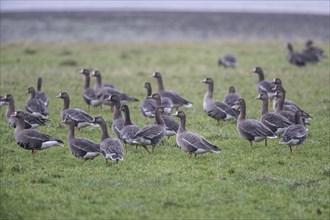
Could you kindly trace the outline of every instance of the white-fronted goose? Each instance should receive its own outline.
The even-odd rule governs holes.
[[[39,77],[37,83],[37,90],[35,96],[36,99],[40,99],[44,104],[47,108],[49,104],[49,98],[47,94],[48,93],[46,93],[42,91],[41,92],[42,82],[42,77]]]
[[[264,140],[265,140],[265,146],[267,146],[267,138],[276,138],[275,134],[268,128],[263,124],[257,120],[251,119],[246,119],[246,105],[245,100],[241,98],[237,102],[240,107],[240,113],[238,117],[237,124],[237,130],[240,136],[245,139],[249,141],[251,146],[252,146],[252,142],[258,142]]]
[[[305,45],[305,49],[301,52],[307,54],[313,57],[319,61],[320,61],[327,56],[324,55],[324,50],[320,48],[316,47],[313,45],[313,41],[312,40],[308,40]]]
[[[307,137],[307,131],[301,119],[302,113],[302,111],[298,110],[295,114],[295,124],[292,125],[288,127],[288,128],[284,133],[279,143],[282,144],[286,144],[289,146],[291,153],[292,151],[292,147],[296,145],[299,145],[303,143]]]
[[[27,91],[27,95],[29,92],[30,96],[25,103],[25,110],[36,116],[44,118],[48,119],[47,118],[49,117],[48,110],[43,101],[40,100],[35,98],[36,92],[34,88],[33,87],[29,87]]]
[[[230,86],[228,92],[225,96],[224,99],[224,103],[231,107],[232,108],[236,110],[238,110],[234,108],[235,104],[240,97],[241,99],[241,96],[237,93],[235,88],[234,86]]]
[[[152,147],[152,152],[153,154],[155,148],[165,136],[165,124],[163,118],[161,117],[162,111],[163,113],[163,108],[159,107],[156,107],[155,116],[155,124],[148,125],[139,130],[135,135],[134,139],[134,143],[140,145],[146,149],[149,152],[148,148],[145,146],[151,145]]]
[[[162,98],[165,97],[169,98],[172,102],[173,104],[173,108],[177,108],[177,110],[180,106],[191,107],[192,107],[192,103],[188,101],[185,99],[175,91],[173,90],[165,90],[162,79],[161,73],[160,72],[156,72],[151,76],[157,79],[157,92]]]
[[[102,132],[100,148],[100,150],[106,161],[107,162],[109,161],[107,160],[112,160],[116,161],[117,164],[119,160],[123,160],[124,152],[124,150],[122,144],[119,139],[110,137],[108,132],[106,123],[102,117],[98,116],[99,117],[95,117],[95,123],[99,124],[101,128]]]
[[[75,135],[75,128],[76,124],[74,120],[69,117],[71,116],[66,116],[66,117],[63,122],[68,125],[69,129],[68,130],[67,140],[68,146],[71,152],[74,156],[84,160],[87,160],[92,159],[101,154],[100,147],[100,145],[88,139],[84,138],[76,138]]]
[[[83,98],[85,102],[88,106],[88,113],[90,110],[90,106],[94,106],[95,107],[100,106],[101,110],[102,108],[102,94],[98,96],[95,95],[94,90],[95,89],[90,88],[90,71],[87,69],[81,69],[79,73],[83,74],[85,77],[85,83],[83,93]]]
[[[102,79],[100,71],[96,70],[91,73],[91,76],[96,77],[96,82],[94,88],[95,95],[98,96],[102,94],[102,98],[106,98],[104,97],[107,93],[108,97],[110,95],[116,95],[119,97],[122,104],[126,104],[130,102],[134,102],[139,100],[137,98],[131,97],[124,93],[114,88],[102,86]]]
[[[208,77],[201,81],[201,82],[206,84],[208,85],[208,89],[204,97],[203,103],[203,107],[204,111],[208,114],[208,116],[215,119],[219,122],[219,121],[232,119],[237,117],[238,115],[237,111],[236,111],[226,104],[220,101],[216,100],[213,99],[213,95],[214,85],[213,79]]]
[[[304,66],[308,63],[314,63],[318,62],[318,59],[315,57],[308,55],[310,54],[295,52],[291,43],[288,43],[287,46],[288,51],[287,55],[287,59],[289,62],[290,63],[297,66]]]
[[[116,95],[110,95],[109,97],[104,100],[112,104],[113,106],[113,119],[111,127],[112,127],[112,130],[118,139],[121,139],[120,132],[122,129],[124,125],[124,120],[121,113],[121,102],[118,96]]]
[[[38,117],[26,111],[19,111],[22,112],[24,120],[24,129],[36,128],[37,127],[43,125],[47,125],[45,124],[50,120],[39,117]],[[10,94],[8,94],[2,98],[3,99],[0,99],[9,104],[8,105],[6,112],[6,115],[7,121],[11,126],[15,128],[16,126],[16,121],[17,121],[14,117],[10,117],[15,113],[15,104],[14,97]]]
[[[169,137],[175,135],[179,127],[179,124],[171,117],[167,115],[163,114],[161,114],[162,119],[163,118],[165,125],[166,129],[165,130],[165,135]],[[149,96],[148,99],[154,99],[156,102],[156,106],[160,106],[163,108],[164,108],[161,101],[162,99],[158,93],[155,93],[151,95],[153,96]],[[164,112],[165,114],[165,109]]]
[[[147,117],[152,118],[154,118],[155,114],[156,102],[154,99],[149,99],[148,97],[152,95],[152,90],[150,82],[145,82],[144,87],[147,91],[147,95],[145,99],[143,101],[140,106],[141,111],[145,118],[146,119]]]
[[[274,86],[273,82],[269,80],[265,80],[264,73],[261,67],[256,67],[251,71],[259,76],[258,77],[257,85],[256,85],[258,93],[266,93],[268,97],[268,98],[272,99],[273,97],[273,90],[272,90]]]
[[[189,153],[189,159],[193,158],[192,157],[192,154],[200,154],[208,152],[213,153],[220,153],[220,148],[219,148],[211,143],[211,142],[207,140],[202,136],[196,133],[189,131],[186,130],[186,117],[184,112],[182,111],[178,111],[173,115],[180,118],[180,123],[178,131],[176,135],[176,142],[178,146],[179,146],[181,150]]]
[[[21,111],[17,111],[12,114],[12,117],[16,118],[16,127],[14,131],[14,137],[16,141],[17,144],[21,147],[27,150],[32,150],[32,154],[35,154],[37,150],[41,150],[54,146],[59,146],[63,144],[63,141],[57,138],[54,138],[46,134],[40,132],[33,129],[24,129],[25,125],[24,118],[24,113]]]
[[[120,137],[122,141],[126,144],[132,145],[136,145],[134,139],[135,138],[135,134],[139,131],[139,128],[131,121],[129,109],[127,105],[124,105],[121,107],[121,111],[123,111],[125,116],[124,125],[120,132]]]
[[[278,135],[280,135],[284,133],[284,132],[292,123],[282,115],[278,113],[274,112],[268,112],[268,99],[267,94],[263,93],[261,93],[255,98],[262,101],[261,114],[260,121],[266,126],[273,132]]]
[[[229,55],[229,54],[227,55],[222,56],[224,57],[219,58],[218,63],[219,66],[224,66],[226,68],[230,67],[235,68],[237,63],[237,60],[235,56],[233,55]]]
[[[61,92],[60,94],[55,97],[63,99],[64,103],[63,108],[61,112],[61,119],[64,120],[68,116],[74,121],[75,125],[78,129],[78,130],[84,127],[89,126],[96,126],[96,124],[94,122],[94,118],[82,110],[78,108],[70,108],[70,99],[68,93],[64,92]]]

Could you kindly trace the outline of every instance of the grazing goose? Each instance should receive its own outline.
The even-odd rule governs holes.
[[[165,135],[168,137],[175,135],[179,127],[179,124],[171,117],[167,115],[163,114],[161,114],[162,119],[163,118],[165,125],[166,129],[165,130]],[[160,106],[163,107],[161,103],[161,101],[162,99],[158,93],[156,93],[151,96],[147,98],[151,99],[150,98],[156,101],[156,106]],[[164,112],[165,114],[165,111]]]
[[[26,129],[35,128],[41,125],[47,125],[45,124],[50,120],[39,117],[38,117],[26,111],[19,111],[22,112],[24,120],[24,129]],[[10,94],[8,94],[2,98],[3,101],[9,104],[8,105],[6,112],[7,121],[11,126],[15,128],[16,126],[16,121],[17,121],[14,117],[10,117],[15,113],[15,104],[14,97]]]
[[[25,129],[24,112],[20,111],[17,111],[12,114],[12,117],[16,118],[16,127],[14,131],[14,137],[16,141],[17,144],[21,147],[27,150],[32,150],[32,154],[35,154],[37,150],[41,150],[54,146],[59,146],[63,144],[63,141],[59,139],[50,136],[33,129]]]
[[[173,104],[173,108],[179,109],[178,108],[181,106],[190,107],[188,108],[192,107],[192,103],[186,100],[175,91],[173,90],[165,90],[164,87],[161,74],[160,72],[156,72],[151,76],[157,79],[157,86],[158,84],[157,92],[162,98],[166,97],[170,99],[171,100]]]
[[[321,61],[324,57],[325,59],[324,51],[323,49],[313,46],[313,42],[312,40],[308,40],[305,45],[305,49],[301,52],[310,56],[314,57],[314,59],[318,59],[316,60]]]
[[[258,93],[266,93],[268,97],[268,98],[272,99],[273,97],[273,90],[272,90],[274,86],[273,82],[269,80],[265,80],[264,73],[261,67],[257,67],[253,69],[252,72],[258,75],[257,89]]]
[[[173,115],[180,118],[180,123],[178,131],[176,135],[176,142],[178,146],[179,146],[181,150],[189,153],[189,160],[190,158],[191,160],[193,152],[194,153],[196,157],[196,154],[200,154],[208,152],[215,153],[220,153],[220,149],[216,146],[211,143],[202,136],[196,133],[189,131],[186,130],[186,117],[184,112],[182,111],[178,111]]]
[[[36,99],[35,96],[36,92],[34,88],[33,87],[29,87],[27,91],[27,95],[29,92],[30,96],[25,103],[25,110],[36,116],[43,118],[48,119],[49,115],[47,107],[44,104],[40,99]]]
[[[66,116],[66,117],[63,122],[68,125],[69,129],[68,131],[67,140],[68,146],[71,152],[74,156],[84,160],[87,160],[92,159],[101,154],[100,147],[100,145],[88,139],[84,138],[76,138],[75,135],[75,128],[76,124],[74,120],[69,117],[71,116]]]
[[[145,99],[143,101],[140,106],[141,111],[145,118],[145,122],[147,117],[152,118],[154,118],[155,114],[156,102],[154,99],[149,99],[148,97],[152,95],[152,90],[150,82],[145,82],[144,87],[147,91],[147,95]]]
[[[298,110],[295,114],[295,124],[292,125],[288,127],[288,128],[284,133],[279,143],[282,144],[287,144],[289,147],[291,152],[292,152],[292,148],[293,146],[302,144],[305,140],[307,136],[307,131],[301,119],[302,113],[303,115],[302,111]]]
[[[288,51],[287,55],[287,59],[289,62],[290,63],[294,65],[299,66],[299,67],[304,66],[308,63],[314,63],[319,61],[314,57],[310,56],[309,54],[303,53],[295,52],[291,43],[288,43],[287,46]]]
[[[49,104],[49,99],[47,94],[45,92],[41,91],[42,83],[42,77],[39,77],[37,83],[37,90],[35,96],[36,99],[40,99],[44,104],[47,108]]]
[[[124,113],[125,118],[124,125],[120,132],[120,136],[122,141],[126,144],[133,145],[137,145],[134,143],[134,139],[135,135],[139,130],[139,128],[131,121],[129,109],[127,105],[123,105],[121,108],[121,111],[125,112]]]
[[[96,70],[91,73],[91,76],[96,77],[96,82],[94,87],[94,91],[96,96],[100,96],[102,93],[102,98],[104,99],[106,94],[111,95],[116,95],[119,97],[122,104],[126,104],[130,102],[134,102],[139,100],[137,98],[131,97],[124,93],[114,88],[102,86],[102,79],[100,71]]]
[[[238,117],[237,124],[237,130],[240,136],[245,139],[249,141],[251,146],[252,146],[252,142],[258,142],[264,140],[265,140],[265,146],[267,146],[267,138],[276,138],[275,134],[268,128],[265,125],[258,121],[253,119],[246,119],[246,105],[245,100],[241,98],[237,102],[237,103],[240,107],[240,113]]]
[[[99,116],[95,118],[95,123],[99,124],[102,130],[101,142],[100,146],[100,150],[105,159],[107,164],[109,159],[114,160],[115,160],[117,164],[119,160],[123,160],[124,151],[123,148],[122,144],[119,139],[115,138],[111,138],[109,135],[106,124],[103,118]]]
[[[237,63],[237,60],[235,56],[231,55],[225,55],[218,60],[218,65],[221,66],[221,65],[225,67],[225,68],[230,67],[235,68]]]
[[[90,87],[90,71],[87,69],[81,69],[80,72],[82,74],[85,76],[85,84],[83,92],[83,98],[85,102],[88,106],[88,113],[90,110],[90,106],[94,106],[95,107],[100,106],[100,107],[102,111],[102,94],[98,96],[96,96],[93,89],[91,88]]]
[[[224,99],[224,103],[231,107],[231,108],[235,109],[235,104],[240,97],[241,99],[241,96],[237,93],[235,88],[234,86],[230,86],[229,89],[228,93],[225,95]]]
[[[105,101],[110,102],[113,107],[114,112],[113,113],[113,119],[111,127],[112,127],[112,130],[118,139],[121,139],[120,132],[122,129],[124,125],[124,120],[121,113],[121,102],[118,96],[116,95],[110,95],[109,97],[105,99]]]
[[[70,99],[68,93],[64,92],[62,92],[58,95],[55,97],[63,99],[64,103],[63,108],[61,112],[61,119],[64,120],[65,120],[65,118],[69,116],[74,122],[75,123],[75,127],[79,130],[84,127],[89,126],[96,126],[96,124],[94,122],[94,118],[82,110],[78,108],[70,108]]]
[[[278,113],[274,112],[268,112],[268,99],[267,94],[263,93],[260,93],[256,98],[256,99],[260,99],[262,102],[261,112],[261,116],[260,121],[266,126],[274,133],[278,135],[280,135],[284,133],[284,132],[292,123],[282,115]]]
[[[163,118],[162,119],[161,115],[163,112],[163,108],[159,107],[156,107],[155,116],[155,121],[156,123],[149,125],[146,126],[139,130],[135,135],[133,139],[134,139],[134,143],[142,146],[143,147],[150,153],[147,147],[145,146],[150,145],[152,146],[152,152],[153,154],[155,148],[165,136],[165,124]]]
[[[213,97],[214,83],[212,78],[206,78],[200,82],[204,83],[208,85],[208,89],[204,97],[203,103],[203,107],[204,111],[208,114],[208,116],[215,119],[219,122],[219,121],[232,119],[237,117],[238,115],[237,111],[236,111],[226,104],[220,101],[216,100],[213,99]]]

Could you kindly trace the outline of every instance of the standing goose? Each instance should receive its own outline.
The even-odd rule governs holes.
[[[173,115],[180,118],[180,123],[178,131],[176,135],[176,142],[178,146],[179,146],[181,150],[189,153],[189,160],[190,158],[191,160],[193,152],[196,156],[196,154],[200,154],[208,152],[213,153],[220,153],[220,149],[202,136],[196,133],[192,132],[186,130],[186,117],[184,112],[182,111],[178,111]]]
[[[90,71],[87,69],[81,69],[80,72],[82,74],[85,76],[85,84],[83,92],[83,98],[85,102],[88,106],[88,113],[90,110],[90,106],[96,106],[94,107],[100,106],[100,107],[102,111],[102,94],[98,96],[96,96],[93,89],[91,88],[90,87]]]
[[[307,131],[301,119],[303,112],[299,110],[295,113],[295,124],[292,125],[288,127],[288,128],[284,133],[279,143],[282,144],[287,144],[289,147],[291,152],[292,152],[292,148],[293,146],[302,144],[305,140],[307,136]]]
[[[224,103],[231,107],[232,108],[234,108],[235,104],[240,97],[241,99],[241,96],[237,93],[235,88],[234,86],[230,86],[229,89],[228,93],[225,95],[224,99]]]
[[[121,111],[125,112],[124,113],[125,118],[124,125],[120,132],[120,136],[122,141],[126,144],[133,145],[137,145],[134,143],[134,139],[135,135],[139,130],[139,128],[131,121],[129,109],[127,105],[123,105],[121,108]]]
[[[25,129],[35,128],[41,125],[47,125],[45,124],[50,120],[39,117],[38,117],[26,111],[19,111],[22,112],[24,120],[24,129]],[[10,94],[8,94],[2,98],[3,101],[9,104],[8,105],[6,112],[7,121],[11,126],[15,128],[16,126],[16,121],[17,121],[14,117],[10,117],[15,113],[15,104],[14,97]]]
[[[101,142],[100,146],[100,150],[106,161],[107,163],[109,159],[114,160],[115,160],[117,164],[119,160],[123,160],[124,151],[123,148],[122,144],[119,139],[115,138],[111,138],[109,135],[106,124],[103,118],[99,116],[100,117],[95,117],[95,123],[99,124],[102,130]]]
[[[37,150],[41,150],[54,146],[58,146],[63,144],[63,141],[59,139],[50,136],[33,129],[25,129],[24,114],[22,111],[17,111],[12,114],[12,117],[16,118],[16,127],[14,131],[14,137],[16,141],[17,144],[21,147],[27,150],[32,150],[32,154],[35,154]]]
[[[249,141],[251,146],[252,146],[252,142],[258,142],[264,140],[265,140],[265,146],[267,146],[267,138],[276,138],[275,134],[268,128],[265,125],[258,121],[253,119],[246,119],[246,105],[245,100],[241,98],[237,102],[237,103],[240,107],[240,113],[238,117],[237,124],[237,130],[240,136],[245,139]]]
[[[49,104],[49,99],[47,93],[46,93],[42,91],[41,92],[42,82],[42,77],[39,77],[37,83],[37,89],[35,97],[36,99],[40,99],[44,104],[47,108]]]
[[[63,108],[61,112],[61,119],[64,120],[65,120],[65,118],[69,116],[74,122],[76,128],[77,126],[78,130],[84,127],[89,126],[96,126],[96,124],[94,122],[94,118],[82,110],[78,108],[70,108],[70,99],[68,93],[64,92],[58,93],[60,94],[55,97],[63,99],[64,103]]]
[[[236,111],[226,104],[220,101],[216,100],[213,99],[213,97],[214,83],[212,78],[206,78],[200,82],[204,83],[208,85],[208,89],[204,97],[203,103],[203,107],[204,111],[208,114],[208,116],[215,119],[219,122],[219,121],[232,119],[237,117],[238,115],[237,111]]]
[[[113,107],[114,112],[113,113],[113,119],[111,127],[112,127],[112,130],[118,139],[121,139],[120,132],[122,129],[124,125],[124,120],[121,113],[121,102],[118,96],[116,95],[111,95],[104,101],[110,102]]]
[[[176,135],[177,131],[179,127],[179,124],[171,117],[167,115],[163,114],[161,114],[162,119],[163,118],[165,125],[166,129],[165,130],[165,135],[169,137],[175,135]],[[156,101],[156,105],[159,106],[163,107],[161,103],[162,98],[160,96],[158,93],[156,93],[151,96],[148,97],[149,100],[150,98]],[[165,109],[164,112],[165,114]]]
[[[152,95],[152,90],[150,82],[145,82],[144,87],[147,91],[147,95],[145,99],[143,101],[140,106],[141,111],[145,118],[145,122],[147,117],[152,118],[154,118],[155,114],[156,102],[154,99],[149,99],[148,97]]]
[[[29,92],[30,96],[25,103],[25,110],[36,116],[41,117],[47,119],[49,116],[47,107],[43,104],[45,103],[40,100],[35,98],[36,93],[35,89],[33,87],[29,87],[27,91],[27,95]]]
[[[163,118],[161,117],[162,111],[163,113],[163,108],[157,106],[156,108],[155,115],[155,121],[156,123],[149,125],[146,126],[139,130],[135,135],[133,139],[134,139],[134,143],[137,144],[141,145],[143,147],[150,153],[147,147],[145,146],[150,145],[152,146],[152,152],[153,154],[155,148],[165,136],[165,124]]]
[[[156,72],[151,76],[157,79],[157,86],[158,84],[157,92],[162,98],[167,97],[171,100],[173,104],[173,108],[177,108],[177,109],[181,106],[190,107],[188,108],[192,107],[192,103],[186,100],[175,91],[173,90],[165,90],[164,87],[161,74],[160,72]]]
[[[256,99],[260,99],[262,101],[261,116],[260,121],[266,126],[273,132],[278,135],[280,135],[284,133],[284,132],[292,123],[282,115],[278,113],[274,112],[268,112],[268,99],[267,94],[263,93],[260,93],[256,98]]]
[[[257,89],[258,93],[265,93],[267,94],[268,98],[272,99],[273,97],[273,90],[272,90],[274,86],[273,82],[269,80],[265,80],[264,73],[261,67],[256,67],[251,71],[254,73],[258,75]]]
[[[68,125],[69,129],[68,131],[67,140],[68,146],[71,152],[74,156],[84,160],[87,160],[92,159],[101,154],[100,147],[100,145],[88,139],[84,138],[76,138],[75,135],[75,128],[76,124],[74,120],[69,117],[71,116],[66,116],[66,117],[63,122]]]
[[[221,65],[225,67],[226,68],[230,67],[235,68],[237,63],[237,60],[235,56],[233,55],[228,55],[230,54],[226,55],[225,55],[218,60],[218,65],[221,66]]]
[[[94,91],[96,96],[100,96],[102,93],[102,99],[104,99],[106,94],[111,95],[116,95],[119,97],[122,104],[126,104],[130,102],[134,102],[139,100],[137,98],[131,97],[124,93],[116,89],[111,87],[107,87],[102,85],[102,79],[100,71],[96,70],[91,73],[91,76],[96,77],[96,82],[94,87]]]

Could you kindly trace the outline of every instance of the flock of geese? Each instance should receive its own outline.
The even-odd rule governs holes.
[[[63,99],[63,107],[61,113],[61,121],[68,126],[67,143],[72,155],[85,160],[92,159],[99,155],[103,155],[106,161],[110,160],[121,161],[124,155],[123,145],[142,146],[148,153],[153,153],[157,145],[162,141],[165,136],[176,136],[176,142],[180,149],[189,153],[189,159],[194,155],[207,152],[219,153],[221,149],[199,134],[186,129],[186,117],[185,112],[178,109],[182,106],[190,108],[193,104],[174,91],[165,89],[161,73],[156,71],[152,76],[157,80],[157,93],[152,93],[151,82],[145,82],[146,96],[139,106],[144,118],[154,118],[154,123],[139,128],[131,119],[128,103],[140,101],[120,91],[112,84],[102,83],[102,77],[100,71],[91,71],[83,69],[79,72],[84,75],[85,83],[82,94],[89,111],[90,106],[102,108],[103,105],[109,105],[113,114],[111,129],[116,137],[112,138],[109,134],[107,124],[101,116],[93,117],[86,112],[78,108],[70,108],[70,95],[66,92],[61,92],[55,97]],[[208,85],[203,102],[203,108],[207,115],[219,122],[228,120],[237,119],[237,131],[240,136],[250,142],[252,147],[252,142],[264,141],[267,147],[267,139],[280,137],[280,144],[287,144],[292,152],[292,147],[303,143],[307,137],[307,126],[312,117],[294,102],[285,98],[286,92],[280,79],[266,80],[262,68],[256,67],[252,72],[258,75],[257,88],[258,94],[256,98],[262,101],[260,120],[246,118],[246,102],[236,91],[234,86],[230,86],[228,92],[222,101],[213,99],[214,83],[213,78],[206,78],[200,82]],[[28,88],[29,97],[25,103],[25,110],[16,110],[13,95],[9,94],[0,98],[0,105],[8,105],[6,112],[7,121],[14,128],[14,137],[18,145],[24,149],[31,150],[33,155],[38,150],[46,149],[52,146],[63,145],[63,140],[52,137],[37,130],[35,128],[49,123],[48,105],[49,101],[47,94],[41,90],[42,78],[38,78],[37,91],[32,87]],[[101,128],[101,143],[96,143],[86,138],[77,138],[74,132],[88,126],[97,126]],[[94,88],[90,88],[91,77],[96,77],[96,82]],[[320,56],[319,50],[314,49],[314,56]],[[269,103],[272,103],[273,112],[269,112]],[[173,118],[171,116],[179,117],[179,123]],[[147,146],[151,146],[151,152]],[[172,114],[174,108],[176,112]]]

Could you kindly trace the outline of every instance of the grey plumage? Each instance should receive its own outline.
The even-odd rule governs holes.
[[[311,56],[310,54],[304,53],[295,52],[291,43],[288,43],[287,46],[288,51],[287,55],[287,59],[289,63],[300,67],[303,66],[304,66],[309,63],[315,63],[319,61],[317,57]]]
[[[86,138],[76,138],[75,135],[75,121],[70,118],[70,116],[66,116],[66,117],[63,122],[68,125],[69,129],[67,139],[68,146],[73,156],[77,157],[81,159],[86,160],[92,159],[101,154],[100,149],[100,145]]]
[[[146,82],[144,85],[144,89],[145,87],[147,91],[147,93],[146,97],[142,102],[140,105],[140,109],[145,118],[147,117],[152,118],[155,116],[156,101],[153,99],[151,99],[147,98],[148,97],[152,95],[152,90],[150,82]]]
[[[258,121],[253,119],[246,119],[246,105],[245,100],[241,98],[237,102],[237,103],[240,107],[240,113],[238,117],[237,124],[237,130],[240,136],[245,139],[249,141],[251,146],[253,141],[256,142],[260,141],[265,140],[265,146],[267,146],[267,138],[276,138],[275,134],[268,128],[265,125]]]
[[[176,135],[176,142],[178,146],[179,146],[181,150],[189,153],[189,157],[191,160],[192,154],[200,154],[208,152],[213,153],[220,153],[220,148],[219,148],[211,143],[211,142],[207,140],[202,136],[196,133],[189,131],[186,130],[186,117],[184,112],[182,111],[178,111],[173,115],[180,118],[180,123],[178,131]]]
[[[49,99],[48,94],[42,91],[41,92],[42,84],[42,77],[39,77],[37,83],[37,90],[35,96],[36,99],[40,99],[44,104],[47,108],[49,104]]]
[[[216,119],[217,121],[226,120],[232,119],[237,117],[239,113],[226,104],[220,101],[216,100],[213,99],[213,95],[214,85],[213,79],[208,77],[201,81],[201,82],[206,84],[208,85],[208,89],[204,97],[203,104],[203,110],[207,113],[209,117]]]
[[[237,60],[235,56],[233,55],[228,54],[226,55],[222,56],[224,57],[219,58],[218,63],[219,66],[224,66],[226,68],[230,67],[235,68],[237,64]]]
[[[120,132],[124,126],[124,120],[121,113],[121,103],[119,97],[116,95],[111,95],[105,100],[108,101],[113,107],[113,120],[111,126],[112,130],[118,139],[121,139]]]
[[[302,52],[303,53],[308,55],[319,61],[320,61],[326,57],[324,53],[324,50],[320,48],[313,45],[313,41],[312,40],[308,40],[305,45],[305,47]]]
[[[122,141],[126,144],[132,145],[136,145],[136,140],[134,139],[136,134],[139,130],[139,128],[131,121],[129,109],[127,105],[123,105],[121,108],[121,111],[123,111],[125,116],[124,125],[120,132],[120,137]]]
[[[17,144],[21,147],[27,150],[32,150],[32,154],[35,154],[37,150],[41,150],[46,149],[53,146],[59,146],[63,144],[63,141],[57,138],[54,138],[46,134],[40,132],[33,129],[24,129],[24,113],[21,111],[17,111],[11,116],[15,118],[16,118],[16,127],[14,131],[14,137],[16,141]]]
[[[43,101],[40,100],[35,98],[36,92],[34,88],[33,87],[29,87],[27,91],[30,95],[30,96],[25,103],[25,110],[29,112],[34,115],[47,119],[49,116],[48,110]]]
[[[268,97],[268,98],[273,99],[273,87],[275,86],[273,82],[270,80],[265,80],[264,72],[263,71],[261,67],[256,67],[251,71],[259,76],[258,77],[257,85],[256,85],[258,93],[266,93]]]
[[[67,92],[61,92],[60,94],[55,97],[63,99],[64,103],[63,108],[61,112],[61,119],[64,120],[65,120],[65,118],[69,116],[74,122],[76,127],[79,129],[80,129],[87,126],[96,126],[96,124],[94,122],[94,118],[82,110],[78,108],[70,108],[70,98]]]
[[[157,92],[162,98],[165,97],[169,98],[172,102],[173,104],[173,108],[178,108],[182,106],[188,107],[192,107],[192,103],[188,101],[185,99],[175,91],[173,90],[165,90],[164,87],[161,74],[160,72],[154,72],[152,76],[157,79]]]

